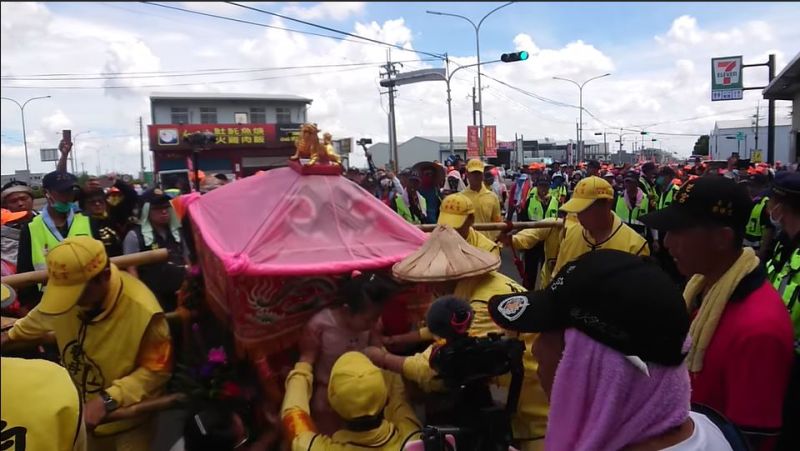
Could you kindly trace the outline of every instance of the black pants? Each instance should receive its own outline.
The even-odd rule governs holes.
[[[523,282],[524,287],[532,291],[536,285],[537,276],[539,275],[539,271],[540,265],[545,264],[544,245],[545,244],[541,243],[531,249],[524,251],[523,259],[525,270],[525,279]]]

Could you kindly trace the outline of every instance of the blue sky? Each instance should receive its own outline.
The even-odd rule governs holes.
[[[80,146],[89,168],[103,164],[93,156],[113,153],[110,166],[120,169],[138,166],[138,116],[149,122],[148,95],[154,91],[248,92],[303,95],[314,99],[308,118],[338,136],[370,136],[377,142],[386,140],[386,98],[378,93],[378,64],[385,59],[385,48],[282,32],[135,3],[80,2],[36,3],[2,3],[2,74],[131,72],[228,68],[246,69],[285,66],[375,62],[354,72],[313,75],[287,71],[284,78],[257,82],[259,74],[183,79],[59,82],[93,88],[84,90],[50,89],[52,81],[4,82],[3,96],[23,99],[38,95],[53,95],[50,100],[33,102],[26,111],[29,148],[51,147],[59,129],[92,130]],[[584,107],[597,117],[583,116],[587,132],[637,124],[668,123],[653,130],[679,135],[663,135],[663,147],[687,155],[697,135],[709,131],[717,120],[746,118],[758,103],[759,92],[749,90],[741,102],[710,102],[710,58],[742,54],[746,63],[761,62],[769,52],[777,54],[778,70],[800,51],[800,6],[796,3],[767,2],[751,3],[517,3],[504,7],[487,19],[481,31],[481,55],[484,62],[517,48],[532,51],[528,62],[486,66],[483,72],[508,84],[569,105],[577,105],[577,89],[552,77],[557,76],[583,80],[608,72],[613,75],[591,83],[584,93]],[[257,7],[425,51],[446,52],[459,64],[470,64],[475,59],[474,30],[461,19],[425,14],[426,9],[465,15],[476,20],[502,3],[474,2],[351,2],[335,3],[261,2]],[[527,137],[574,138],[577,109],[539,101],[489,79],[483,79],[485,124],[497,124],[500,141],[521,133]],[[405,86],[398,93],[398,134],[401,141],[416,135],[447,135],[445,88],[439,82]],[[2,172],[18,166],[23,161],[18,110],[11,102],[2,101]],[[322,31],[221,3],[174,2],[169,4],[241,19],[316,32]],[[453,78],[454,134],[462,136],[471,120],[469,95],[475,73],[465,69]],[[766,69],[746,69],[745,84],[751,86],[766,83]],[[441,62],[410,61],[401,70],[443,66]],[[419,60],[420,55],[392,50],[393,60]],[[127,87],[114,90],[102,88],[116,83]],[[237,83],[219,83],[220,79],[237,79]],[[779,115],[789,110],[779,101]],[[174,85],[190,79],[192,86]]]

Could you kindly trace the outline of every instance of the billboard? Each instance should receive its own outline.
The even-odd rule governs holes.
[[[711,101],[737,100],[741,100],[743,96],[742,56],[733,56],[731,57],[712,58],[712,80]]]
[[[58,149],[54,148],[40,148],[41,160],[43,162],[54,162],[59,160],[59,153]]]

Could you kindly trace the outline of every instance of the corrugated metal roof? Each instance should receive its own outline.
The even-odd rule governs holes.
[[[752,124],[753,119],[749,119],[726,120],[720,121],[716,121],[716,129],[736,129],[751,128],[755,125]],[[776,126],[784,126],[791,125],[791,120],[788,118],[776,117]],[[766,129],[768,124],[766,118],[763,118],[759,123],[760,128]]]

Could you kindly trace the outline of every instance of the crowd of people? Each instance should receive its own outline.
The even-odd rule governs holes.
[[[457,440],[466,449],[487,439],[474,415],[433,363],[458,345],[498,334],[523,342],[520,380],[506,374],[486,379],[487,391],[502,402],[520,381],[517,404],[508,419],[512,446],[524,450],[798,450],[800,407],[800,172],[764,164],[743,165],[731,158],[726,168],[713,168],[702,162],[683,166],[646,164],[618,167],[593,161],[573,166],[533,164],[509,174],[478,159],[425,163],[396,173],[376,168],[370,159],[368,172],[348,171],[344,174],[411,224],[437,224],[422,246],[387,271],[356,271],[342,277],[332,305],[316,313],[302,332],[293,366],[287,367],[282,404],[276,406],[244,370],[201,402],[189,404],[182,440],[175,450],[280,449],[422,449],[422,424],[458,424],[473,441]],[[65,165],[42,179],[47,206],[35,212],[31,188],[16,182],[2,187],[2,275],[46,269],[49,281],[13,292],[3,285],[3,315],[18,318],[3,335],[2,382],[3,448],[84,450],[150,450],[154,432],[154,413],[118,418],[115,412],[161,396],[171,388],[170,381],[188,375],[175,368],[187,346],[175,346],[182,329],[168,322],[165,313],[179,310],[196,258],[179,186],[163,186],[140,193],[119,179],[103,190],[92,181],[81,187]],[[392,302],[411,285],[434,298],[423,323],[400,334],[388,333],[385,327]],[[191,377],[220,381],[234,354],[223,345],[208,350],[208,363]],[[112,257],[166,248],[167,260],[119,270]],[[56,347],[23,351],[16,357],[7,356],[7,344],[38,339],[52,332]],[[504,248],[524,254],[519,276],[499,272]],[[537,222],[534,228],[475,231],[475,223]],[[62,161],[70,153],[69,143],[61,143]],[[216,177],[201,192],[225,182]]]

